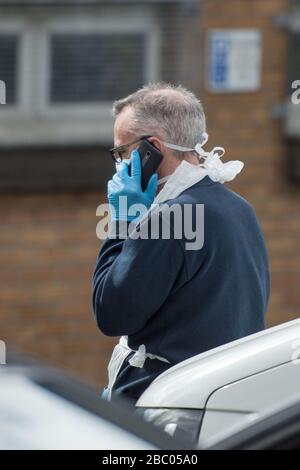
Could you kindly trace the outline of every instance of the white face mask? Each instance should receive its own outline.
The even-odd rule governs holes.
[[[130,161],[130,158],[126,158],[128,159],[122,159],[122,161],[120,162],[115,162],[115,167],[116,171],[118,171],[120,164],[124,162],[125,163],[129,165]]]
[[[203,169],[201,165],[195,165],[184,160],[178,166],[172,174],[161,180],[166,180],[166,184],[164,186],[155,198],[154,203],[155,204],[164,202],[168,200],[173,199],[180,195],[184,191],[195,184],[200,181],[207,176],[207,172]]]
[[[231,161],[224,163],[220,160],[226,151],[221,147],[215,147],[209,152],[204,151],[202,147],[208,142],[208,133],[202,133],[201,143],[196,144],[194,148],[190,148],[168,143],[163,143],[166,147],[174,150],[178,150],[182,152],[193,152],[197,154],[199,162],[204,159],[202,164],[195,165],[183,160],[173,173],[157,181],[159,185],[166,183],[155,199],[154,203],[162,202],[176,197],[185,190],[202,180],[205,176],[209,176],[212,181],[223,183],[233,180],[236,176],[244,168],[244,163],[240,161]]]

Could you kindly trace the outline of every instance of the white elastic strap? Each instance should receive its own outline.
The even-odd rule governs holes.
[[[205,159],[210,156],[213,155],[217,154],[217,155],[220,159],[225,153],[225,149],[222,147],[215,147],[210,151],[208,152],[204,151],[201,145],[202,144],[196,144],[195,149],[194,149],[197,153],[200,156]],[[220,153],[220,154],[218,153],[219,151]]]
[[[188,152],[195,151],[195,149],[181,146],[173,144],[163,142],[166,147],[174,150],[178,150],[184,152]]]
[[[205,131],[201,137],[201,142],[196,144],[194,148],[191,148],[178,145],[169,143],[163,142],[166,147],[171,149],[173,150],[177,150],[183,152],[196,152],[200,157],[204,158],[204,159],[213,154],[217,154],[220,158],[224,155],[225,151],[223,147],[215,147],[209,152],[207,152],[203,150],[203,146],[207,143],[208,139],[208,135]],[[161,180],[159,180],[159,184],[160,183],[164,182]]]

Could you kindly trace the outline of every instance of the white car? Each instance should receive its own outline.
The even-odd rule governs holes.
[[[136,405],[136,412],[120,403],[110,403],[100,398],[100,393],[49,367],[30,361],[8,359],[8,365],[0,366],[0,449],[125,449],[129,450],[188,449],[267,449],[271,448],[300,449],[300,323],[299,319],[222,346],[184,361],[169,369],[158,377],[141,396]]]
[[[202,448],[218,447],[222,441],[237,445],[235,441],[230,441],[229,436],[239,435],[243,429],[252,428],[255,436],[255,423],[259,423],[287,409],[300,404],[300,318],[230,343],[193,357],[178,364],[157,377],[139,399],[136,405],[139,414],[143,415],[145,419],[156,424],[173,436],[187,437],[196,445]]]
[[[0,450],[137,450],[178,449],[189,448],[188,444],[184,444],[175,440],[162,431],[138,417],[129,409],[116,403],[109,403],[101,399],[100,392],[80,383],[60,372],[47,366],[20,358],[13,362],[8,358],[7,365],[0,366]]]

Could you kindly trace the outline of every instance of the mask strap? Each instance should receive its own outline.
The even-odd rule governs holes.
[[[178,150],[182,152],[188,152],[195,151],[195,149],[181,146],[164,142],[163,142],[166,147],[174,150]]]
[[[201,136],[201,143],[197,143],[194,148],[190,148],[177,145],[164,142],[164,145],[168,148],[175,150],[177,150],[183,152],[196,152],[200,161],[200,157],[201,158],[205,159],[211,155],[215,155],[216,154],[220,159],[225,153],[225,149],[222,147],[214,147],[210,152],[206,152],[203,148],[203,146],[207,143],[208,139],[208,134],[204,131]]]
[[[222,147],[215,147],[210,151],[208,152],[204,151],[200,143],[195,146],[195,150],[199,156],[205,159],[210,156],[216,154],[220,159],[225,153],[225,149]]]
[[[204,159],[212,155],[217,155],[220,159],[225,153],[225,149],[222,147],[215,147],[210,151],[208,152],[204,151],[203,147],[207,142],[209,137],[207,133],[203,131],[201,138],[201,143],[196,144],[195,148],[194,149],[198,155]]]

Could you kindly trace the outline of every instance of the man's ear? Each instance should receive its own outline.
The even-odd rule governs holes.
[[[157,148],[160,152],[162,152],[166,149],[165,148],[163,144],[160,139],[159,139],[154,136],[150,136],[152,137],[147,138],[148,141],[152,143],[153,146]]]

